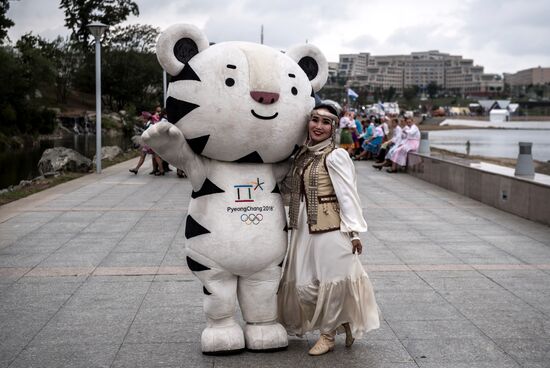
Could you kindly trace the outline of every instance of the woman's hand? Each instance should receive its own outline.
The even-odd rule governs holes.
[[[356,254],[356,252],[359,256],[362,252],[362,245],[360,240],[358,239],[356,239],[351,241],[352,243],[352,250],[353,254]]]

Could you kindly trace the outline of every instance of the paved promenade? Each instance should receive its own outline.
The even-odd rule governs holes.
[[[426,183],[405,174],[390,174],[376,171],[364,162],[357,163],[360,191],[370,230],[363,238],[367,250],[362,257],[374,285],[382,316],[381,327],[346,349],[340,336],[335,352],[321,357],[309,357],[306,352],[316,339],[315,334],[303,339],[291,338],[288,350],[270,354],[248,353],[227,357],[203,356],[200,351],[200,333],[205,323],[202,311],[202,286],[187,270],[181,251],[184,241],[184,219],[191,189],[188,179],[178,179],[173,171],[163,178],[146,175],[150,168],[144,166],[137,177],[127,172],[134,162],[128,162],[105,169],[102,175],[90,175],[16,202],[0,207],[0,367],[298,367],[473,368],[550,367],[550,228],[508,214]]]

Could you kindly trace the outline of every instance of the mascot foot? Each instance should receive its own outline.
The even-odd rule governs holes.
[[[201,338],[202,350],[203,354],[210,355],[226,355],[239,353],[243,351],[245,347],[245,344],[243,332],[241,328],[238,324],[235,323],[227,326],[210,326],[203,330]]]
[[[282,350],[288,348],[288,341],[287,332],[281,324],[277,323],[270,324],[265,324],[257,325],[247,324],[244,330],[247,349],[254,352],[265,352]]]

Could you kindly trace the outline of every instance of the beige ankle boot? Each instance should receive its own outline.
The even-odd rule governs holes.
[[[333,332],[329,334],[321,334],[319,339],[316,343],[309,351],[309,355],[316,356],[322,355],[330,351],[333,351],[335,346],[334,341],[334,337],[335,333]]]
[[[345,323],[341,325],[344,327],[344,328],[346,336],[345,342],[345,346],[347,347],[351,347],[355,340],[355,338],[353,337],[349,323]]]

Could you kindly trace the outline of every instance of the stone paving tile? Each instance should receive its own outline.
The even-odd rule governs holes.
[[[170,245],[174,238],[174,233],[167,232],[163,233],[151,232],[141,228],[140,231],[132,231],[125,236],[116,246],[114,250],[116,252],[165,252]]]
[[[113,309],[127,309],[137,311],[139,304],[143,299],[150,285],[149,281],[104,282],[92,278],[82,285],[70,299],[64,307],[72,310],[87,309],[97,309],[109,312]]]
[[[494,367],[503,368],[513,368],[528,367],[524,365],[521,366],[517,363],[511,359],[505,362],[499,362],[496,367],[494,362],[446,362],[443,364],[440,362],[425,362],[424,363],[422,359],[418,361],[418,367],[425,368],[482,368],[496,368]],[[542,367],[531,367],[534,368],[543,368]]]
[[[0,267],[21,268],[30,267],[34,267],[48,257],[48,253],[17,253],[15,254],[4,254],[0,255]]]
[[[123,339],[127,332],[129,327],[135,316],[135,310],[118,308],[111,308],[107,314],[102,308],[82,308],[77,310],[70,308],[61,308],[57,314],[53,317],[34,339],[33,342],[38,343],[45,342],[75,344],[93,344],[98,342],[107,343],[122,343]]]
[[[517,313],[502,313],[498,314],[475,315],[468,317],[472,322],[488,336],[494,339],[550,339],[550,320],[545,316],[541,314],[536,315]]]
[[[472,290],[495,289],[501,288],[502,287],[487,277],[481,274],[477,271],[470,271],[421,271],[417,272],[418,276],[432,288],[437,291],[443,293],[450,290]]]
[[[454,320],[424,320],[420,321],[406,320],[393,320],[388,322],[394,332],[401,341],[412,339],[460,339],[483,338],[483,332],[475,325],[465,318]]]
[[[186,265],[186,260],[184,251],[181,247],[172,245],[166,254],[161,264],[161,268],[164,267],[174,267],[179,266]]]
[[[463,318],[456,308],[435,292],[396,292],[378,291],[376,295],[379,306],[383,316],[387,321],[408,320],[454,320]]]
[[[461,260],[440,247],[436,245],[422,244],[424,245],[401,248],[397,246],[389,246],[390,248],[403,263],[408,264],[455,264],[462,263]]]
[[[141,253],[133,252],[113,252],[109,254],[104,257],[100,264],[101,267],[143,267],[160,266],[165,254],[165,250],[164,252],[139,252]]]
[[[550,338],[538,339],[519,339],[495,339],[496,343],[515,359],[522,362],[531,362],[536,363],[538,362],[549,365],[550,361]]]
[[[526,289],[522,290],[514,290],[514,294],[520,298],[525,302],[532,306],[541,312],[546,314],[550,321],[550,289]]]
[[[450,231],[441,231],[436,229],[428,230],[423,230],[422,233],[424,235],[430,240],[438,244],[445,244],[449,242],[453,242],[458,243],[458,242],[467,243],[479,242],[481,240],[477,235],[471,234],[465,231],[456,230],[456,226],[455,229]]]
[[[50,254],[39,263],[39,267],[79,267],[83,268],[90,267],[97,267],[107,255],[109,251],[103,250],[105,251],[90,253],[84,253],[77,250],[75,251],[68,251],[63,249]]]
[[[410,271],[411,272],[393,272],[389,273],[385,272],[371,272],[369,273],[375,292],[390,291],[401,291],[408,292],[417,290],[422,291],[431,292],[432,290],[431,286],[423,280],[414,272]]]
[[[52,367],[69,367],[74,368],[105,367],[109,367],[114,359],[119,347],[117,344],[107,344],[99,342],[95,344],[77,344],[55,343],[48,343],[32,344],[23,351],[20,354],[10,367],[11,368]]]
[[[367,245],[363,242],[363,255],[361,256],[362,262],[367,264],[371,263],[380,265],[381,264],[390,264],[390,265],[403,263],[398,257],[397,257],[393,251],[386,247],[380,246],[375,246]]]
[[[146,214],[142,211],[137,211],[133,212],[125,211],[115,211],[111,212],[107,212],[93,223],[81,231],[84,233],[109,234],[125,234],[129,231],[134,228],[135,224]]]
[[[82,254],[93,253],[100,253],[107,254],[115,248],[120,240],[120,236],[109,237],[105,237],[99,238],[96,236],[83,235],[79,234],[63,245],[63,247],[58,251],[63,252],[77,252]]]
[[[472,264],[519,264],[524,263],[522,260],[511,254],[493,245],[486,243],[475,242],[473,243],[443,243],[441,246],[450,253],[465,263]]]
[[[112,367],[115,368],[130,368],[173,367],[199,367],[210,368],[214,366],[215,357],[203,355],[195,342],[191,343],[129,343],[125,342],[118,353]]]
[[[30,271],[31,267],[0,267],[0,285],[10,285],[28,272]]]
[[[176,323],[160,323],[149,320],[144,322],[136,322],[132,324],[126,337],[125,341],[129,343],[162,343],[166,342],[171,343],[183,343],[183,342],[200,344],[200,338],[202,331],[205,327],[205,323],[201,322],[189,323],[182,324]]]
[[[495,367],[499,367],[503,364],[510,364],[515,363],[513,359],[506,354],[492,341],[484,337],[471,337],[467,339],[457,338],[421,339],[412,339],[402,340],[405,347],[417,363],[438,363],[445,367],[447,363],[458,362],[491,362]]]
[[[506,289],[513,291],[522,290],[550,290],[550,276],[543,271],[530,269],[531,270],[509,270],[505,271],[499,270],[480,270],[479,272],[483,274]]]
[[[14,241],[11,246],[1,249],[0,250],[0,255],[5,254],[35,253],[50,253],[60,248],[75,235],[71,234],[61,233],[47,235],[34,232],[31,232],[25,236]]]

